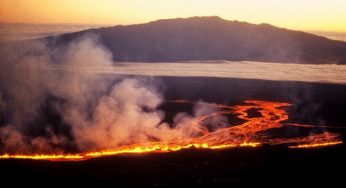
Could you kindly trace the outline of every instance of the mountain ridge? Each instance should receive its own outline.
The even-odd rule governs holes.
[[[346,64],[346,42],[328,39],[324,37],[300,31],[296,31],[277,27],[266,23],[258,24],[251,24],[246,22],[234,21],[228,21],[216,16],[209,17],[198,17],[167,19],[158,20],[142,24],[126,25],[120,25],[88,30],[46,38],[50,46],[64,45],[73,40],[86,34],[94,34],[100,37],[100,42],[104,45],[112,52],[114,61],[157,62],[189,61],[216,60],[243,61],[281,62],[286,63],[311,63],[315,64],[324,63]]]

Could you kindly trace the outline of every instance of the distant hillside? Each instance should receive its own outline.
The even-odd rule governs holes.
[[[346,42],[332,40],[319,36],[303,32],[289,30],[276,27],[266,24],[250,24],[245,22],[231,21],[224,20],[218,17],[191,17],[193,18],[160,20],[144,24],[124,26],[117,26],[106,28],[95,29],[47,38],[50,45],[54,46],[59,45],[63,45],[75,38],[87,33],[94,33],[100,36],[101,41],[113,54],[115,61],[142,61],[147,62],[170,61],[201,60],[248,60],[253,61],[276,62],[315,63],[331,63],[346,64]]]

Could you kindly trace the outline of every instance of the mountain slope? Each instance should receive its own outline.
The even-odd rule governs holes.
[[[95,29],[48,38],[50,45],[62,45],[71,40],[87,33],[97,34],[100,38],[102,43],[112,52],[115,61],[143,61],[147,62],[170,61],[203,60],[243,60],[273,62],[317,63],[331,63],[346,64],[346,42],[336,41],[315,35],[307,33],[279,28],[266,24],[255,25],[244,22],[232,21],[224,20],[218,17],[191,17],[193,18],[160,20],[143,24]]]

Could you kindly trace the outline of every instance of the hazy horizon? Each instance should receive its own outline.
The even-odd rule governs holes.
[[[325,1],[327,0],[315,1],[308,0],[304,1],[292,0],[294,1],[270,0],[265,2],[257,0],[253,1],[229,0],[218,0],[214,1],[200,0],[192,0],[160,1],[151,0],[141,1],[129,1],[119,0],[113,1],[105,0],[99,1],[91,0],[87,1],[77,0],[73,1],[65,0],[33,0],[29,1],[17,0],[4,0],[0,2],[0,22],[13,23],[71,23],[110,24],[112,25],[125,24],[145,23],[153,20],[197,16],[219,16],[228,20],[236,20],[245,21],[258,24],[263,23],[269,23],[281,27],[298,30],[322,30],[346,32],[345,20],[346,14],[343,7],[346,7],[346,2],[339,0]]]
[[[76,32],[88,29],[104,27],[111,27],[117,25],[105,24],[74,24],[70,23],[64,24],[53,24],[55,23],[48,24],[44,24],[32,23],[34,24],[26,23],[0,23],[0,43],[5,42],[17,41],[24,40],[39,38],[50,36],[58,35],[67,33]],[[346,41],[346,32],[322,31],[302,30],[302,31],[325,37],[334,40]]]

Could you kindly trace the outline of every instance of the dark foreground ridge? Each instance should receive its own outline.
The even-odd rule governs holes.
[[[143,24],[123,26],[122,25],[105,28],[94,29],[53,37],[46,38],[51,46],[64,45],[73,40],[86,34],[95,34],[100,37],[101,41],[112,53],[115,61],[133,61],[150,62],[169,61],[204,60],[230,60],[237,61],[242,60],[272,62],[319,63],[327,63],[346,64],[346,42],[337,41],[304,32],[289,30],[272,26],[268,24],[252,24],[244,22],[224,20],[218,17],[192,17],[190,18],[185,18],[161,20]]]
[[[243,148],[224,150],[202,150],[192,149],[169,153],[159,153],[115,156],[93,159],[85,161],[67,162],[36,161],[30,160],[1,160],[0,162],[2,183],[10,183],[14,185],[21,182],[13,182],[13,177],[24,182],[28,185],[34,185],[39,187],[48,184],[40,181],[54,182],[55,185],[101,185],[124,186],[174,186],[209,185],[213,186],[226,185],[232,186],[237,185],[253,185],[268,186],[289,185],[336,185],[343,182],[343,171],[346,167],[344,161],[346,156],[344,146],[336,146],[328,148],[322,148],[302,150],[293,150],[280,147],[265,146],[257,148]]]

